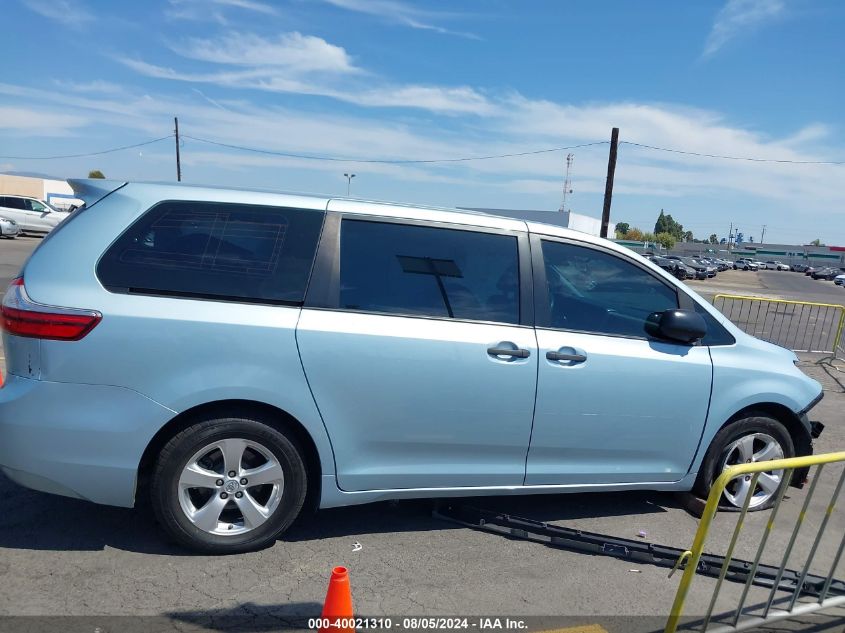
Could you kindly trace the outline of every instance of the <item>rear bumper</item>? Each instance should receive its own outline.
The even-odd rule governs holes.
[[[175,412],[134,391],[121,387],[40,381],[10,375],[0,392],[0,469],[11,479],[22,486],[50,493],[80,498],[103,504],[131,507],[134,501],[138,466],[142,453],[157,430],[174,416]]]

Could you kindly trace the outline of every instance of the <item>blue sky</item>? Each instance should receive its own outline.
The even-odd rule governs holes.
[[[612,126],[620,127],[620,140],[693,152],[798,161],[845,161],[843,129],[845,3],[838,0],[554,1],[469,0],[462,2],[412,2],[408,0],[155,0],[133,3],[94,0],[1,0],[5,35],[0,41],[0,157],[75,154],[142,142],[172,133],[172,117],[178,114],[184,135],[288,153],[370,159],[449,158],[513,153],[608,140]],[[829,244],[845,244],[845,166],[729,161],[658,152],[623,144],[619,151],[612,219],[651,229],[661,207],[700,237],[726,234],[731,222],[757,241],[764,223],[767,242],[806,242],[817,237]],[[351,192],[359,197],[460,206],[556,209],[560,206],[565,152],[457,163],[411,164],[362,164],[316,161],[233,150],[186,138],[182,147],[183,181],[345,194],[344,171],[357,173]],[[31,171],[76,178],[94,167],[118,179],[171,180],[175,177],[173,139],[131,150],[94,157],[54,160],[0,158],[0,171]],[[600,215],[608,145],[576,148],[568,207],[577,212]]]

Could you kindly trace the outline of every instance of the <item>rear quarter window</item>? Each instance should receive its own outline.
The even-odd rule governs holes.
[[[103,256],[97,266],[97,276],[109,291],[137,294],[150,294],[273,303],[298,303],[303,300],[324,216],[322,211],[258,205],[184,201],[167,201],[154,206],[119,237]]]

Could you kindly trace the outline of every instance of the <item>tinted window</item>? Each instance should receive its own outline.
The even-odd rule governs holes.
[[[16,197],[8,196],[4,198],[4,206],[14,209],[20,209],[22,210],[26,208],[23,199]]]
[[[707,332],[701,342],[702,345],[710,346],[723,345],[730,345],[735,343],[735,339],[712,315],[696,302],[694,301],[695,311],[703,317],[707,326]]]
[[[46,207],[41,203],[35,200],[25,199],[24,202],[27,209],[38,212],[42,212],[46,210]]]
[[[250,205],[182,201],[171,201],[155,206],[125,232],[105,254],[98,265],[97,272],[102,283],[112,291],[196,296],[257,301],[301,302],[303,298],[324,214],[318,211]]]
[[[647,317],[653,313],[678,307],[677,292],[639,267],[619,257],[591,248],[556,242],[543,241],[542,246],[546,275],[551,327],[612,335],[647,337],[644,328]]]
[[[339,308],[344,309],[514,323],[519,323],[518,245],[516,237],[487,233],[412,225],[344,220],[341,227]]]

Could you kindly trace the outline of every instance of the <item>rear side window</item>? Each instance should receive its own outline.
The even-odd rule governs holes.
[[[25,206],[24,199],[16,197],[8,196],[4,198],[4,206],[8,207],[8,208],[24,210],[26,208]]]
[[[520,319],[519,294],[518,242],[515,236],[465,230],[353,220],[343,220],[341,226],[339,308],[374,312],[500,322],[518,324]]]
[[[114,292],[168,295],[282,303],[302,302],[324,215],[321,211],[263,206],[208,202],[168,201],[156,205],[129,228],[106,252],[97,266],[98,277],[105,287]]]

